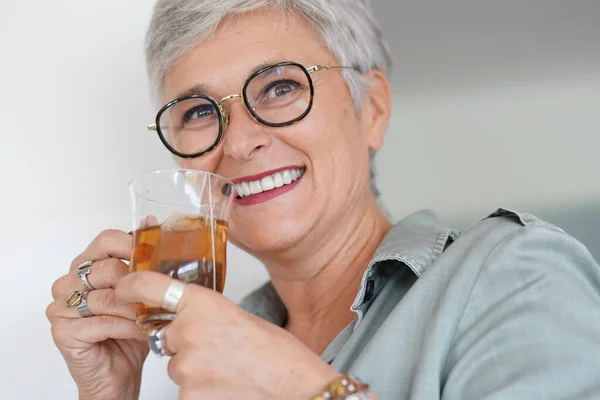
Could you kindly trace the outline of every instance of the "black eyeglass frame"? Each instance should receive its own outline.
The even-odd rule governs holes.
[[[210,152],[216,148],[222,140],[224,132],[224,124],[229,124],[230,117],[223,108],[222,104],[226,101],[236,98],[240,98],[249,114],[253,120],[266,126],[273,127],[281,127],[293,125],[306,117],[312,109],[314,98],[314,84],[310,74],[321,70],[338,69],[351,69],[361,72],[357,67],[324,65],[318,65],[308,68],[299,63],[291,61],[287,61],[264,67],[251,74],[244,84],[242,88],[241,94],[235,94],[224,97],[219,101],[207,95],[199,94],[186,96],[175,99],[167,103],[158,111],[154,123],[148,126],[148,130],[152,131],[156,131],[161,141],[170,152],[181,158],[194,158],[202,156]],[[263,119],[257,114],[255,109],[248,100],[246,95],[247,89],[251,81],[257,76],[268,70],[286,66],[294,66],[300,68],[305,74],[309,84],[310,95],[309,104],[306,110],[298,117],[286,122],[278,123],[272,123]],[[207,149],[203,151],[191,154],[181,153],[169,144],[162,132],[159,125],[160,119],[163,113],[172,106],[178,103],[191,99],[202,99],[211,103],[217,111],[217,115],[219,124],[219,131],[214,143]]]

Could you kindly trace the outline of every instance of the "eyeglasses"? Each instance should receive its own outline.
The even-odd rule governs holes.
[[[192,158],[201,156],[213,150],[221,142],[224,131],[224,125],[229,124],[230,116],[221,105],[226,101],[237,98],[241,99],[252,119],[257,122],[270,127],[280,127],[292,125],[307,116],[312,107],[314,96],[314,85],[311,77],[312,73],[323,70],[346,68],[359,70],[355,67],[341,66],[319,65],[307,68],[297,62],[284,62],[265,67],[255,72],[246,80],[241,93],[227,96],[218,101],[211,97],[203,94],[197,94],[186,96],[170,101],[158,111],[154,124],[147,126],[149,130],[157,132],[160,139],[170,152],[182,158]]]

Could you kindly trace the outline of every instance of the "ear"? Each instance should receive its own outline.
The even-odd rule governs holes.
[[[374,69],[364,75],[369,82],[369,87],[368,92],[361,104],[361,108],[360,113],[364,131],[367,135],[367,139],[370,149],[377,151],[381,148],[389,123],[392,105],[392,95],[389,81],[384,73],[378,70]]]

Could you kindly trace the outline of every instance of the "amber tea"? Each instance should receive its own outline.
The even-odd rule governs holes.
[[[215,218],[194,217],[175,215],[160,225],[141,228],[134,232],[134,248],[129,271],[156,271],[188,283],[198,284],[222,293],[224,288],[226,273],[226,251],[228,226],[226,222]],[[161,308],[148,307],[140,302],[136,306],[136,324],[143,332],[148,333],[165,325],[176,317],[173,313]]]
[[[235,185],[223,177],[206,171],[185,169],[151,171],[137,177],[130,182],[129,187],[133,209],[134,247],[130,263],[130,271],[154,271],[191,284],[196,284],[219,292],[223,291],[226,273],[226,248],[229,212],[236,195]],[[175,314],[165,309],[136,304],[136,324],[141,331],[150,334],[152,330],[162,328],[175,318]]]

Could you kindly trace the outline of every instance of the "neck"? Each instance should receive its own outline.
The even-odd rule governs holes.
[[[392,226],[373,200],[351,217],[343,218],[339,225],[329,229],[327,233],[320,235],[315,233],[304,251],[295,252],[304,256],[288,257],[279,260],[269,259],[265,264],[275,287],[288,312],[288,318],[286,328],[315,352],[320,354],[339,332],[353,320],[354,314],[349,308],[357,295],[363,274],[384,236]],[[337,233],[331,236],[332,231]]]

